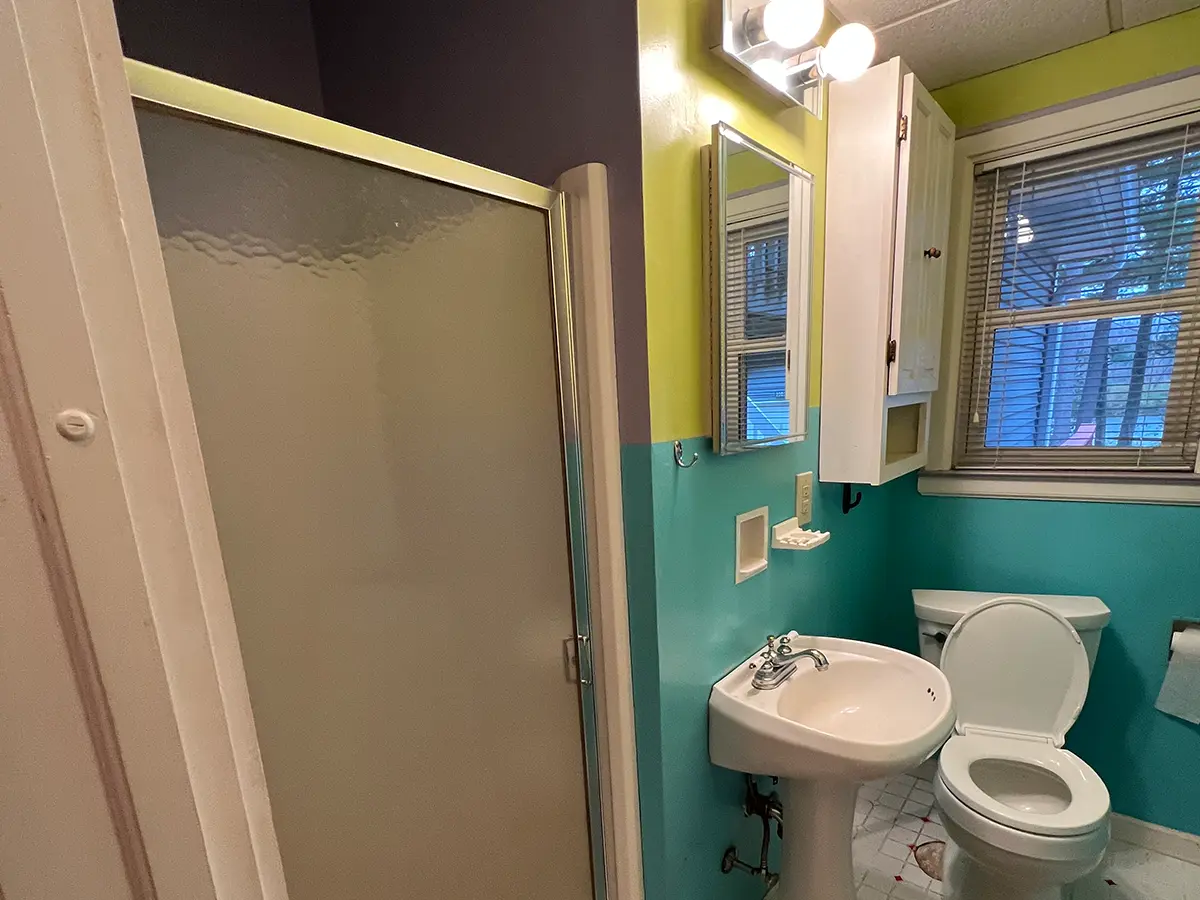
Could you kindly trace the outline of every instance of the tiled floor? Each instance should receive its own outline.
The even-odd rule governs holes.
[[[864,785],[857,800],[853,852],[859,900],[939,900],[941,884],[923,872],[913,857],[913,849],[926,842],[947,839],[938,812],[933,806],[932,778],[937,768],[931,761],[912,773]],[[1141,848],[1115,841],[1110,844],[1107,858],[1098,870],[1074,886],[1073,900],[1200,900],[1200,867]]]
[[[857,800],[853,846],[855,873],[859,880],[858,900],[882,900],[889,897],[899,900],[913,900],[931,895],[936,899],[940,894],[940,882],[933,880],[921,870],[913,857],[914,848],[926,842],[946,839],[937,810],[933,808],[933,791],[930,779],[936,770],[928,764],[910,774],[864,785]]]

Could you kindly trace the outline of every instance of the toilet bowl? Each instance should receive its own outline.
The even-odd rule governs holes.
[[[1101,862],[1109,839],[1109,794],[1102,780],[1084,761],[1063,748],[1066,731],[1074,724],[1086,696],[1090,671],[1088,655],[1077,632],[1061,614],[1029,598],[1005,597],[981,605],[961,618],[946,638],[940,661],[954,694],[957,713],[956,734],[942,747],[934,793],[949,839],[943,863],[943,898],[954,900],[1061,900],[1066,885],[1088,874]]]

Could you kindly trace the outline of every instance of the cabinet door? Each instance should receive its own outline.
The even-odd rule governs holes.
[[[944,251],[947,240],[955,126],[911,72],[904,77],[902,112],[907,118],[907,138],[900,144],[895,258],[893,278],[890,340],[895,342],[894,358],[889,367],[888,391],[891,395],[933,392],[938,383],[946,261]]]

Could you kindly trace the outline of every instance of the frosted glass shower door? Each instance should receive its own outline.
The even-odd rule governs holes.
[[[577,900],[593,896],[579,687],[564,675],[563,639],[576,633],[546,211],[318,149],[140,104],[138,125],[290,896],[295,900],[475,898]]]

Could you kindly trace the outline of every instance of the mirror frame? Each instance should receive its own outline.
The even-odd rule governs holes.
[[[707,246],[705,255],[711,315],[712,385],[711,383],[713,452],[726,455],[802,441],[807,437],[810,326],[814,264],[815,198],[815,176],[722,121],[712,127],[712,144],[705,149],[707,182]],[[787,384],[792,429],[789,434],[774,438],[749,441],[728,433],[725,400],[728,394],[727,294],[726,290],[727,254],[726,228],[728,215],[726,141],[743,146],[781,168],[788,175],[788,278],[786,346],[788,355]],[[801,234],[801,240],[792,240],[794,234]],[[799,192],[795,179],[801,180]]]

